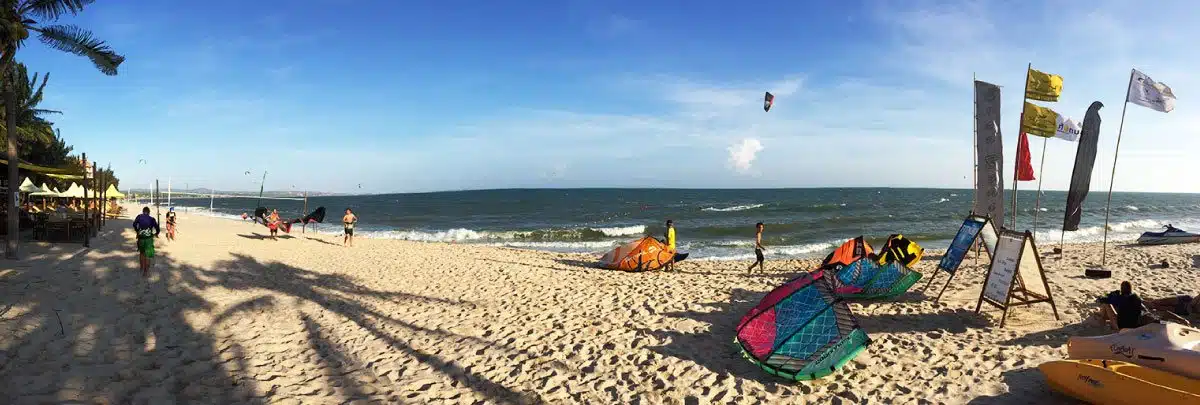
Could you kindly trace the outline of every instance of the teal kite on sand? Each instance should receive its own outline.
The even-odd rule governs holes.
[[[875,259],[863,257],[847,265],[831,265],[829,270],[836,274],[835,281],[836,286],[835,293],[838,297],[849,299],[881,299],[892,298],[902,295],[906,292],[922,278],[922,274],[912,270],[900,262],[896,261],[881,265]]]
[[[795,278],[772,290],[739,321],[734,342],[741,350],[744,357],[770,374],[797,381],[818,379],[832,374],[864,350],[870,341],[845,303],[833,294],[834,285],[823,270],[819,269]]]

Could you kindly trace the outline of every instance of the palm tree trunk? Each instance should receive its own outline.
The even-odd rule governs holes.
[[[5,68],[3,77],[5,78],[3,88],[5,109],[8,169],[8,187],[6,199],[8,205],[6,243],[6,259],[17,259],[19,212],[17,197],[19,157],[17,150],[16,117],[16,105],[12,82],[11,69]]]

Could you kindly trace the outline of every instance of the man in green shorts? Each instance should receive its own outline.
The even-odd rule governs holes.
[[[148,275],[150,259],[154,257],[154,240],[158,235],[160,231],[157,221],[151,216],[149,207],[144,207],[141,214],[136,217],[133,223],[133,227],[136,234],[136,244],[139,254],[139,262],[144,276]]]

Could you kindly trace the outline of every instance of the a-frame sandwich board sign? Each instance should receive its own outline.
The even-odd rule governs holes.
[[[977,303],[976,314],[980,313],[981,305],[986,302],[1003,310],[1000,327],[1004,326],[1009,308],[1016,306],[1030,305],[1040,303],[1049,303],[1056,319],[1059,318],[1033,237],[1029,231],[1019,232],[1006,229],[1001,229],[996,245],[991,254],[991,261],[984,285]]]
[[[998,236],[997,231],[988,216],[977,215],[973,212],[966,217],[933,274],[929,277],[929,281],[922,291],[927,290],[932,284],[940,269],[950,275],[934,302],[938,302],[955,276],[960,265],[969,250],[982,238],[982,244],[990,257],[995,248]]]

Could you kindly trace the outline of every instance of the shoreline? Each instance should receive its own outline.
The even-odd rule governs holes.
[[[625,228],[645,228],[644,224],[620,228],[591,228],[617,231],[619,236],[613,236],[610,240],[580,241],[573,242],[524,240],[511,238],[485,238],[458,240],[454,239],[444,240],[409,239],[400,237],[382,236],[373,231],[356,232],[355,239],[390,240],[412,242],[459,244],[506,248],[534,252],[541,252],[598,257],[617,245],[651,235],[647,233],[627,233]],[[767,254],[768,260],[773,255],[772,251],[781,248],[792,251],[800,250],[805,252],[801,254],[785,254],[777,256],[777,260],[803,260],[823,258],[847,240],[859,235],[848,235],[845,239],[824,241],[802,245],[789,245],[777,247],[767,246]],[[739,248],[745,252],[731,256],[690,256],[688,261],[711,261],[718,262],[753,261],[753,253],[752,244],[748,240]],[[209,212],[207,208],[175,205],[195,215],[199,214],[207,217],[238,222],[244,220],[231,214]],[[921,244],[927,255],[942,255],[952,240],[946,239],[935,245]],[[583,243],[598,247],[605,245],[597,250],[587,251],[554,248],[556,243]],[[1121,238],[1109,237],[1108,248],[1138,246],[1127,242],[1135,241],[1137,237],[1126,235]],[[326,221],[322,229],[314,232],[328,236],[342,236],[341,228]],[[1083,246],[1097,248],[1104,243],[1097,241],[1066,240],[1062,245],[1067,246]],[[1044,254],[1061,245],[1056,240],[1049,240],[1053,243],[1038,243],[1039,251]],[[445,234],[451,234],[455,232],[476,233],[481,232],[462,228],[457,228],[438,232]],[[686,251],[688,244],[687,239],[680,239],[681,251]],[[1112,228],[1126,223],[1110,224],[1110,236],[1113,232]],[[1096,230],[1082,227],[1079,232],[1088,232]],[[876,237],[880,243],[886,239],[886,235]],[[134,209],[134,205],[127,205],[125,209]],[[1127,223],[1144,222],[1148,220],[1138,220]],[[1037,233],[1046,237],[1044,230]],[[865,235],[870,241],[871,235]],[[703,241],[711,243],[715,241]]]

